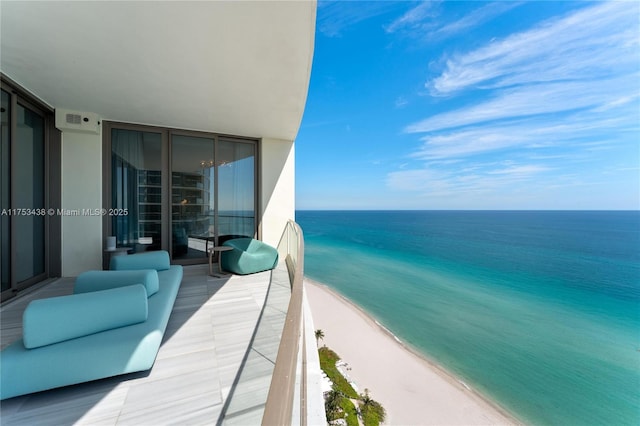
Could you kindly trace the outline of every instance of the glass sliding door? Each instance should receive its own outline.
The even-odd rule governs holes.
[[[162,249],[162,176],[162,133],[122,129],[111,129],[111,208],[123,210],[126,214],[112,216],[111,233],[116,237],[116,246],[121,247],[130,247],[132,252]]]
[[[16,292],[47,277],[47,223],[46,146],[48,121],[46,112],[42,111],[23,100],[17,92],[1,89],[0,94],[1,99],[0,160],[0,256],[0,271],[2,299],[13,296]]]
[[[215,168],[216,162],[213,138],[199,137],[187,135],[171,134],[171,209],[172,239],[171,250],[173,259],[206,259],[208,247],[212,247],[215,243],[216,228],[215,223],[215,198],[214,194],[215,182]]]
[[[115,235],[118,247],[130,247],[132,252],[161,249],[169,251],[172,261],[183,264],[204,263],[208,261],[207,250],[231,238],[257,236],[257,140],[201,132],[105,122],[105,165],[109,171],[105,185],[105,204],[109,208],[126,210],[128,214],[105,218],[105,237]]]
[[[10,201],[10,121],[11,98],[8,92],[2,90],[1,93],[0,149],[0,209],[4,212],[11,208]],[[0,263],[1,291],[4,292],[11,288],[10,273],[11,248],[10,245],[10,216],[3,213],[0,217]]]
[[[32,212],[43,212],[45,208],[45,119],[40,115],[19,104],[16,110],[17,126],[16,142],[13,147],[14,163],[12,180],[17,184],[19,190],[13,192],[13,208],[27,209]],[[15,254],[19,260],[15,265],[15,280],[19,283],[45,273],[45,214],[28,214],[12,216],[15,237]]]
[[[256,233],[256,190],[255,186],[256,174],[256,144],[235,139],[230,139],[221,137],[217,146],[218,159],[218,226],[220,242],[237,237],[254,237]]]

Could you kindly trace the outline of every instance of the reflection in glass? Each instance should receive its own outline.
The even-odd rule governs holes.
[[[219,165],[218,170],[218,229],[221,243],[227,239],[241,236],[254,237],[256,228],[255,223],[255,145],[251,143],[245,143],[234,140],[221,139],[218,146]]]
[[[1,104],[0,109],[1,113],[0,128],[0,210],[10,209],[10,148],[10,95],[2,89],[1,94]],[[9,289],[11,285],[9,272],[10,268],[10,217],[7,215],[0,215],[0,263],[1,285],[1,292]]]
[[[162,205],[162,164],[161,157],[162,147],[161,134],[133,130],[113,129],[111,137],[112,151],[112,208],[117,209],[124,209],[128,215],[116,215],[112,217],[112,232],[116,239],[117,247],[130,247],[137,251],[157,250],[161,249]]]
[[[17,117],[16,139],[13,145],[15,166],[13,171],[14,187],[21,189],[13,194],[14,204],[11,208],[28,209],[45,209],[45,197],[44,174],[45,167],[44,120],[40,115],[18,104],[16,111]],[[12,217],[13,231],[17,237],[15,241],[15,256],[19,261],[15,263],[15,278],[18,283],[41,274],[45,272],[45,215],[19,215]]]
[[[111,135],[112,181],[111,208],[128,210],[128,215],[112,217],[112,235],[116,236],[117,246],[133,248],[135,252],[155,249],[169,250],[173,260],[197,263],[207,261],[207,249],[236,237],[256,237],[256,142],[237,138],[157,129],[157,133],[123,129],[112,129]],[[160,240],[162,232],[167,232],[165,241]]]
[[[205,257],[207,248],[213,246],[215,241],[214,204],[214,184],[216,160],[214,156],[214,139],[179,135],[173,135],[171,148],[172,192],[172,258],[194,258],[201,259]]]

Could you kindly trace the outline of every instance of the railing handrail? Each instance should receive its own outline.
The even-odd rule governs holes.
[[[285,239],[288,232],[295,232],[297,239],[297,257],[294,262],[288,250],[286,261],[291,281],[291,297],[289,303],[273,373],[261,425],[291,425],[296,386],[296,373],[302,320],[303,300],[304,252],[304,241],[302,231],[298,224],[289,219],[283,235]],[[300,419],[304,425],[306,418],[306,404],[302,403]],[[307,385],[303,382],[302,389]]]

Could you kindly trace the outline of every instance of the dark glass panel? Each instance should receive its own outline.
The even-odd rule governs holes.
[[[255,207],[255,144],[232,140],[220,139],[218,147],[219,164],[218,169],[218,232],[221,240],[241,236],[254,237],[256,230]]]
[[[45,185],[44,181],[45,167],[45,134],[44,130],[45,122],[42,116],[18,104],[16,112],[17,125],[16,129],[15,142],[12,147],[14,152],[13,188],[17,189],[13,195],[14,204],[12,209],[28,209],[32,211],[42,211],[45,207]],[[20,214],[12,217],[13,225],[13,230],[16,234],[15,243],[15,255],[18,260],[15,264],[15,280],[19,283],[45,272],[45,215],[39,214]]]
[[[117,247],[132,247],[135,252],[161,249],[162,245],[161,234],[162,220],[161,215],[162,207],[162,141],[160,133],[147,132],[121,129],[113,129],[111,137],[112,155],[112,208],[125,210],[127,215],[115,215],[112,219],[112,232],[116,239]]]
[[[172,255],[173,259],[186,258],[205,258],[208,247],[212,247],[215,241],[214,202],[214,174],[216,161],[214,157],[214,139],[180,135],[172,135],[172,160],[171,164],[172,172]]]
[[[0,109],[1,113],[0,128],[0,209],[6,212],[10,207],[10,116],[10,95],[2,89],[1,94],[1,104]],[[11,287],[10,276],[10,217],[6,214],[0,215],[0,263],[1,291],[7,290]]]

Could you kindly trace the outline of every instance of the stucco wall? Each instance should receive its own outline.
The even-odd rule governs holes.
[[[288,220],[295,218],[295,151],[293,141],[264,138],[261,145],[261,184],[262,240],[271,245],[277,246],[283,230]]]
[[[102,269],[102,215],[88,215],[82,209],[100,209],[102,205],[102,140],[100,134],[91,134],[72,131],[62,131],[62,196],[61,205],[65,213],[62,217],[62,276],[75,276],[84,271],[94,269]]]

